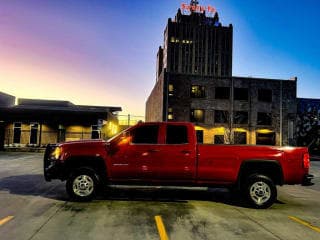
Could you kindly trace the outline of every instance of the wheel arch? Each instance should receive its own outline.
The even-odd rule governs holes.
[[[241,187],[246,181],[248,177],[254,174],[267,176],[277,185],[283,185],[284,181],[284,178],[282,168],[279,162],[275,160],[263,160],[249,159],[251,160],[246,160],[242,162],[239,172],[237,182],[238,187],[241,188]]]
[[[105,162],[103,158],[102,157],[84,156],[72,156],[65,160],[65,170],[66,168],[65,178],[66,180],[75,169],[84,168],[86,168],[94,170],[98,176],[99,181],[103,182],[104,184],[107,180],[107,170]]]

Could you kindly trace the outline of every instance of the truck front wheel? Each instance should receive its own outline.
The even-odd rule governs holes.
[[[276,201],[277,197],[277,190],[275,185],[272,180],[268,177],[264,175],[253,175],[248,178],[248,179],[245,185],[244,192],[247,199],[251,206],[255,207],[253,208],[264,209],[269,207]]]
[[[66,189],[68,194],[72,200],[79,201],[91,201],[95,195],[95,194],[97,190],[98,182],[98,178],[94,170],[93,170],[89,168],[79,168],[72,172],[66,183]]]

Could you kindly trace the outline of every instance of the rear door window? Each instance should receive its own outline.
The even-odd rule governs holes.
[[[187,128],[186,126],[182,126],[168,125],[166,131],[166,144],[184,144],[188,143],[188,133]]]

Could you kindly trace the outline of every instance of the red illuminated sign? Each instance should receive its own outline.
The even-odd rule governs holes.
[[[206,11],[210,13],[215,13],[216,11],[217,10],[213,7],[209,5],[209,6],[192,5],[187,4],[183,3],[181,5],[181,9],[183,10],[199,12],[203,12]]]

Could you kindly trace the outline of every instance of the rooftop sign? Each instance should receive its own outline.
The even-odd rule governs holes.
[[[215,13],[216,11],[217,10],[213,7],[209,5],[208,6],[194,5],[193,5],[182,3],[181,5],[181,9],[183,10],[195,12],[200,12],[202,13],[206,11],[207,12],[211,13]]]

